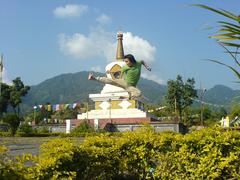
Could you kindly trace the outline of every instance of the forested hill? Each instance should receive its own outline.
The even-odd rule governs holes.
[[[223,105],[229,105],[232,101],[239,102],[240,98],[240,90],[233,90],[230,88],[226,86],[222,85],[217,85],[212,88],[206,91],[206,93],[204,97],[205,101],[216,104]]]
[[[53,104],[56,103],[71,103],[79,101],[85,101],[88,99],[88,95],[92,93],[100,93],[103,87],[103,84],[93,81],[86,80],[89,72],[83,71],[83,72],[64,74],[54,77],[44,81],[36,86],[32,86],[28,94],[24,100],[24,104],[29,106],[33,106],[35,104],[45,104],[48,102]],[[138,86],[142,91],[145,96],[150,99],[151,102],[156,103],[161,102],[163,97],[166,93],[166,85],[161,85],[153,81],[141,78]],[[104,74],[98,73],[100,76]]]
[[[50,104],[67,103],[82,102],[87,101],[89,94],[94,93],[98,93],[102,90],[103,86],[102,84],[94,81],[88,81],[87,78],[89,72],[83,71],[83,72],[64,74],[46,80],[39,84],[35,86],[31,86],[31,88],[23,103],[25,107],[31,107],[36,104],[41,104],[52,103]],[[207,90],[204,97],[204,101],[215,104],[225,105],[230,103],[233,98],[237,99],[236,97],[240,96],[240,90],[233,90],[228,87],[221,85],[217,85],[212,88]],[[165,94],[166,96],[167,89],[166,85],[161,85],[153,81],[141,78],[138,86],[142,91],[144,95],[149,99],[151,103],[155,103],[157,104],[162,102]],[[102,76],[103,74],[98,73]]]

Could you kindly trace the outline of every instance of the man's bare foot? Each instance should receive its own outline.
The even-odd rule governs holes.
[[[94,80],[95,78],[93,74],[94,73],[89,73],[88,78],[88,80]]]

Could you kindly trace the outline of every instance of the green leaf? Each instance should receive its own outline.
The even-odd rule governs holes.
[[[240,78],[240,73],[235,69],[231,66],[216,60],[209,59],[207,60],[221,65],[222,65],[227,67],[233,71],[234,73],[238,78],[239,80]]]
[[[231,32],[239,34],[237,33],[240,33],[240,29],[238,28],[233,27],[226,25],[220,25],[224,28],[221,28]],[[221,29],[220,30],[221,32]]]
[[[236,51],[237,52],[230,52],[228,48],[226,48],[223,44],[219,43],[219,45],[223,47],[232,57],[237,65],[240,66],[240,64],[236,57],[236,53],[238,53],[238,47]],[[235,56],[234,57],[234,55],[235,55]]]
[[[228,11],[224,10],[218,10],[205,5],[199,4],[193,4],[193,6],[195,6],[203,8],[209,10],[213,12],[215,12],[226,17],[234,20],[239,21],[239,17],[232,13]]]
[[[224,45],[233,47],[240,48],[240,44],[233,43],[223,42],[221,43]]]
[[[238,29],[240,29],[240,26],[227,22],[223,21],[218,21],[219,24],[224,24],[234,27]]]
[[[226,34],[222,34],[211,36],[210,37],[212,38],[219,39],[219,41],[236,40],[240,39],[238,38],[240,37],[236,37],[232,35],[230,34],[232,33],[228,33]]]

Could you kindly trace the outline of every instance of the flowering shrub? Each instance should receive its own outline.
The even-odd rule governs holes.
[[[204,129],[184,135],[172,132],[154,133],[151,128],[142,128],[137,131],[118,134],[116,136],[109,134],[102,134],[85,138],[84,142],[80,144],[73,139],[65,138],[54,139],[42,145],[40,154],[37,158],[29,155],[19,161],[11,162],[20,164],[13,171],[26,179],[121,179],[127,178],[140,179],[222,179],[240,178],[240,134],[236,131],[228,131],[221,129]],[[27,167],[24,163],[28,160],[34,161],[36,164]]]

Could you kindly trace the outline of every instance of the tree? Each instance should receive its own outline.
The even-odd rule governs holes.
[[[10,93],[10,86],[4,83],[2,83],[1,86],[0,102],[0,115],[1,117],[3,113],[6,112],[7,112],[7,108],[9,103]]]
[[[3,121],[9,125],[10,126],[10,130],[12,135],[15,135],[16,132],[22,119],[18,116],[15,114],[6,114],[6,115],[3,119]]]
[[[79,124],[81,125],[79,125],[73,129],[72,133],[74,134],[74,133],[78,134],[76,133],[89,132],[94,132],[94,128],[87,123],[87,121],[84,121]]]
[[[233,119],[237,116],[240,117],[240,107],[239,103],[235,103],[231,105],[230,116],[231,119]]]
[[[222,117],[226,117],[227,115],[228,114],[226,109],[222,107],[221,107],[217,113],[217,116],[220,120]]]
[[[197,92],[194,88],[195,81],[192,77],[192,79],[186,79],[188,80],[184,83],[181,76],[179,74],[176,79],[177,80],[169,80],[167,83],[168,90],[165,98],[168,105],[172,110],[175,110],[175,114],[180,117],[180,121],[182,121],[182,114],[184,109],[190,106],[193,102],[193,98],[197,98]]]
[[[77,114],[80,113],[76,110],[67,108],[65,109],[64,109],[54,112],[54,114],[50,117],[53,119],[59,119],[57,120],[63,121],[67,119],[77,119]]]
[[[221,15],[229,19],[231,21],[220,21],[217,23],[221,26],[220,27],[218,31],[218,35],[210,36],[210,38],[214,38],[218,40],[217,41],[226,51],[231,57],[238,68],[240,67],[240,62],[237,57],[237,56],[240,52],[239,53],[240,43],[240,16],[236,15],[235,14],[225,10],[221,10],[215,9],[204,5],[198,4],[194,6],[197,6],[206,9]],[[239,80],[240,78],[240,74],[238,69],[233,66],[227,64],[217,60],[208,59],[211,61],[227,67],[228,68],[236,75]]]
[[[29,86],[25,86],[21,80],[20,77],[18,77],[12,81],[13,83],[13,84],[10,89],[10,95],[9,102],[10,104],[13,108],[14,112],[18,114],[19,116],[20,110],[19,106],[22,101],[21,97],[26,95],[30,89],[30,87]],[[17,111],[16,109],[17,107]]]
[[[14,135],[19,125],[21,120],[22,120],[19,116],[20,109],[19,108],[20,103],[22,102],[21,97],[26,95],[30,88],[29,86],[25,86],[19,77],[13,80],[13,85],[10,85],[12,86],[2,83],[1,85],[0,104],[0,115],[2,115],[5,111],[6,113],[9,105],[13,106],[14,114],[6,114],[4,118],[3,116],[3,121],[8,124],[9,124],[12,135]],[[17,107],[17,112],[16,110]]]

